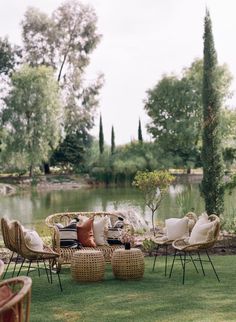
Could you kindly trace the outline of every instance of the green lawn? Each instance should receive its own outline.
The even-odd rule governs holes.
[[[142,321],[148,322],[159,321],[163,322],[172,321],[199,321],[203,322],[208,321],[216,322],[231,321],[236,321],[236,256],[211,256],[222,283],[217,281],[210,267],[206,263],[206,276],[197,273],[191,263],[187,265],[186,284],[182,286],[182,273],[179,262],[176,265],[171,279],[164,276],[164,257],[159,259],[159,257],[154,274],[152,270],[153,257],[145,258],[145,272],[143,280],[133,281],[122,281],[114,279],[110,264],[106,266],[105,278],[102,282],[88,283],[79,283],[72,280],[69,268],[63,268],[61,274],[64,291],[60,292],[56,274],[52,285],[48,284],[45,276],[38,277],[36,272],[30,273],[33,280],[31,312],[31,322],[55,322],[74,322],[78,321],[93,322],[117,322],[122,321],[129,322],[133,321],[137,322]]]

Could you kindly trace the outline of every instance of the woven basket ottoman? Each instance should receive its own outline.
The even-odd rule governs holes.
[[[144,257],[142,252],[140,249],[132,248],[130,250],[120,249],[115,250],[113,254],[111,262],[112,266],[113,273],[116,278],[125,280],[132,279],[139,279],[143,277],[144,271]]]
[[[77,281],[86,282],[99,281],[103,279],[104,278],[105,264],[105,260],[102,251],[92,250],[79,250],[81,251],[76,251],[73,256],[71,262],[71,274],[73,279]]]

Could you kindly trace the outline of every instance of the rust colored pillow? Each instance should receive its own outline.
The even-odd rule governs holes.
[[[79,242],[85,247],[96,247],[96,244],[94,240],[93,229],[93,224],[94,218],[89,218],[89,219],[82,223],[77,225],[77,234],[78,242]]]
[[[2,307],[9,301],[13,298],[15,294],[13,293],[12,292],[10,288],[6,285],[5,285],[1,287],[0,288],[0,307]],[[4,322],[10,322],[15,320],[14,318],[14,314],[13,310],[10,309],[4,312],[2,317]]]

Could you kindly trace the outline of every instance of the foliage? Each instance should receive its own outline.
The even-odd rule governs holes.
[[[9,43],[8,38],[3,38],[5,39],[0,39],[0,74],[8,75],[12,73],[14,70],[20,56],[20,51],[19,47],[15,46],[13,46]]]
[[[156,247],[156,246],[155,242],[151,239],[145,238],[142,243],[142,248],[146,253],[147,251],[150,257],[152,254],[152,253]]]
[[[209,215],[213,213],[219,215],[223,213],[224,207],[224,186],[223,179],[224,173],[221,143],[220,122],[220,110],[222,102],[221,95],[218,85],[217,60],[217,56],[214,45],[210,15],[207,10],[205,18],[204,43],[204,62],[203,85],[203,139],[202,153],[203,173],[203,178],[201,186],[201,190],[204,197],[206,210]]]
[[[104,139],[103,128],[102,121],[102,117],[100,114],[99,129],[99,150],[101,155],[104,151]]]
[[[145,102],[145,109],[151,120],[147,128],[162,150],[166,152],[179,157],[178,166],[190,168],[194,166],[200,166],[200,152],[201,142],[202,120],[202,92],[203,64],[202,60],[196,59],[189,68],[183,69],[181,77],[174,75],[164,75],[154,88],[148,90]],[[232,78],[226,65],[217,66],[217,84],[222,100],[229,96],[229,88]]]
[[[138,171],[134,178],[133,185],[142,191],[145,199],[145,203],[152,213],[152,223],[154,235],[155,235],[155,225],[154,216],[155,212],[159,207],[168,190],[170,184],[174,181],[175,177],[171,175],[168,171],[164,170],[156,171],[157,170],[150,172],[146,171],[144,172]]]
[[[101,74],[95,80],[90,83],[84,80],[86,68],[89,64],[90,60],[90,55],[96,47],[102,37],[98,34],[96,25],[97,19],[95,12],[90,6],[83,4],[78,1],[67,1],[62,4],[49,16],[37,9],[32,7],[27,10],[22,22],[23,32],[23,52],[24,61],[28,63],[32,66],[38,66],[43,65],[50,66],[54,69],[57,80],[59,84],[63,110],[62,119],[65,136],[73,137],[78,133],[85,135],[84,142],[89,134],[89,132],[94,125],[94,119],[96,108],[98,104],[98,95],[103,82]],[[76,141],[73,149],[76,150]],[[64,162],[68,162],[67,158]]]
[[[142,129],[141,125],[141,121],[139,118],[138,131],[138,141],[142,143],[143,142]]]
[[[54,152],[51,158],[50,163],[52,165],[59,165],[68,169],[70,168],[82,170],[84,166],[85,160],[85,148],[87,148],[88,149],[91,144],[91,137],[88,135],[83,133],[77,132],[78,133],[68,134],[63,141],[59,144],[57,148]]]
[[[114,154],[115,152],[115,137],[114,128],[112,125],[111,136],[111,154]]]
[[[39,67],[35,67],[23,66],[19,71],[14,73],[12,77],[12,88],[6,100],[6,107],[3,111],[2,119],[4,127],[8,133],[6,140],[5,158],[6,162],[10,162],[11,158],[17,166],[16,158],[21,158],[17,161],[23,163],[24,167],[29,167],[31,176],[34,168],[34,167],[41,164],[41,162],[47,160],[51,152],[52,148],[56,148],[59,139],[60,129],[60,125],[58,116],[61,112],[58,94],[58,87],[51,68],[43,66]]]

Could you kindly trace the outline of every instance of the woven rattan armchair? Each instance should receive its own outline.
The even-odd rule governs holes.
[[[0,258],[0,277],[1,277],[4,271],[4,263]]]
[[[66,227],[73,219],[78,218],[79,215],[90,217],[109,216],[112,224],[116,222],[120,218],[120,214],[113,213],[107,212],[67,212],[65,213],[56,213],[49,216],[44,220],[46,224],[52,231],[52,240],[53,250],[59,254],[58,265],[60,270],[62,264],[71,264],[71,260],[74,254],[78,249],[61,247],[60,244],[60,235],[59,230],[56,224],[62,224]],[[124,245],[113,244],[115,245],[108,245],[92,247],[81,247],[80,250],[100,250],[103,254],[106,262],[110,263],[111,261],[112,255],[115,249],[124,248]],[[127,223],[127,220],[124,220],[124,225],[129,227],[129,223]]]
[[[16,238],[15,240],[16,236],[15,230],[14,221],[10,221],[7,217],[3,217],[1,220],[1,227],[2,235],[5,247],[11,251],[11,256],[8,262],[3,278],[5,278],[7,272],[10,264],[13,260],[14,256],[15,253],[16,255],[14,268],[12,274],[12,278],[14,275],[19,256],[17,247]]]
[[[17,248],[19,253],[22,257],[23,259],[22,263],[18,272],[18,276],[20,273],[22,268],[27,261],[28,265],[27,274],[27,277],[29,273],[33,262],[36,262],[37,264],[36,268],[38,269],[38,274],[40,277],[40,268],[39,263],[43,263],[45,271],[47,276],[48,282],[52,283],[52,268],[54,264],[56,267],[57,274],[60,287],[60,288],[62,292],[62,287],[61,283],[59,270],[57,268],[57,260],[59,256],[59,254],[55,252],[49,247],[45,245],[44,244],[43,251],[37,251],[30,248],[27,244],[24,236],[24,232],[22,226],[19,222],[14,222],[16,232]],[[48,266],[47,264],[48,261]]]
[[[160,248],[163,247],[165,248],[165,277],[167,274],[167,263],[168,251],[168,247],[172,246],[173,240],[168,239],[166,233],[157,235],[154,241],[156,245],[155,250],[154,248],[155,256],[154,254],[153,270],[154,272],[156,261],[159,251]],[[192,212],[188,212],[185,216],[186,217],[189,219],[189,234],[190,234],[193,228],[193,227],[197,220],[197,216],[196,214]]]
[[[179,255],[179,257],[183,271],[182,282],[185,283],[185,279],[186,265],[188,262],[192,262],[194,266],[197,273],[198,273],[198,269],[196,263],[199,262],[203,274],[205,277],[205,271],[203,265],[204,262],[208,262],[211,266],[214,273],[218,281],[220,282],[220,280],[214,266],[209,254],[208,250],[210,250],[215,244],[218,239],[219,234],[220,230],[220,220],[218,216],[214,215],[210,215],[208,218],[210,222],[214,222],[214,226],[208,235],[206,241],[203,243],[189,244],[188,239],[182,239],[176,240],[171,244],[175,250],[174,256],[170,272],[169,277],[171,277],[175,261],[177,256]],[[202,259],[201,252],[205,253],[207,257],[206,259]]]
[[[0,283],[0,289],[4,287],[8,289],[11,295],[0,307],[0,322],[10,321],[19,322],[30,322],[30,315],[31,293],[32,281],[30,277],[23,276],[7,279]]]

